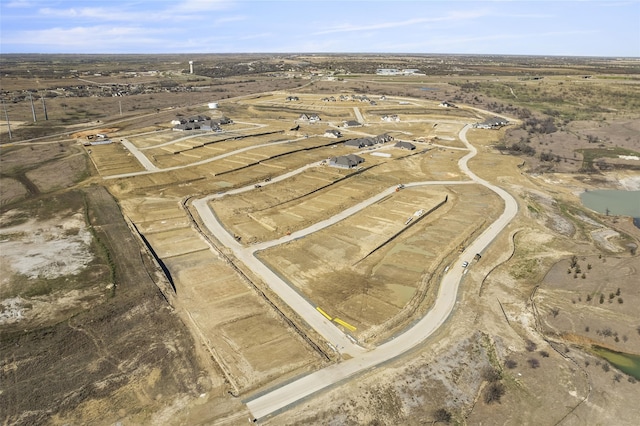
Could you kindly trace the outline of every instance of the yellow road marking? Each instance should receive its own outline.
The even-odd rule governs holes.
[[[345,327],[346,328],[351,331],[355,331],[356,329],[357,328],[353,326],[338,318],[334,318],[333,321]]]
[[[324,316],[330,321],[334,320],[333,319],[333,318],[329,316],[326,312],[319,307],[316,307],[317,311],[321,313]]]

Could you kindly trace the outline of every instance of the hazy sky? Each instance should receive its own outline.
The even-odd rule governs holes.
[[[601,1],[579,0],[566,1],[536,0],[471,1],[317,0],[276,1],[192,0],[155,1],[135,0],[84,1],[66,0],[0,0],[0,53],[176,53],[295,52],[507,54],[640,57],[640,0],[627,1],[607,0]]]

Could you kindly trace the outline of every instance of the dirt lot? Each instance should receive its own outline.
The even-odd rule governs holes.
[[[637,161],[632,158],[638,151],[639,110],[632,98],[638,89],[636,74],[583,80],[586,68],[562,66],[529,70],[554,74],[537,81],[523,79],[520,69],[499,77],[473,74],[505,72],[492,65],[469,64],[472,74],[395,79],[356,74],[329,80],[282,76],[203,78],[193,92],[140,94],[119,98],[58,97],[50,100],[51,122],[32,124],[24,101],[8,105],[10,116],[25,120],[11,145],[2,133],[1,256],[0,306],[1,348],[0,420],[9,424],[240,424],[250,417],[243,400],[339,360],[252,272],[232,263],[224,247],[204,231],[198,217],[183,206],[189,199],[247,186],[252,190],[218,199],[209,204],[227,229],[248,245],[302,229],[400,182],[443,180],[455,183],[407,188],[320,232],[257,254],[306,298],[353,327],[345,330],[370,346],[392,338],[432,305],[443,268],[454,267],[461,248],[501,212],[501,200],[479,185],[467,185],[456,163],[467,152],[457,135],[462,126],[499,113],[513,118],[513,124],[499,130],[470,129],[467,136],[479,153],[468,165],[475,173],[516,196],[520,214],[466,273],[454,313],[440,330],[412,352],[310,398],[264,421],[268,424],[421,424],[437,422],[463,424],[636,424],[638,383],[593,353],[593,344],[628,353],[639,354],[637,298],[639,232],[630,219],[598,215],[581,206],[578,195],[585,189],[614,188],[639,189]],[[386,133],[417,146],[411,153],[386,146],[375,150],[390,157],[358,153],[366,159],[361,171],[314,166],[279,183],[270,179],[333,156],[358,152],[322,135],[328,127],[342,130],[345,139]],[[235,121],[220,134],[190,134],[168,130],[173,119],[197,114],[226,115]],[[80,147],[77,138],[107,128],[114,144]],[[156,166],[173,170],[148,172],[119,139],[126,138]],[[321,100],[325,97],[365,93],[377,103]],[[301,113],[319,113],[322,120],[315,124],[298,121]],[[329,59],[320,56],[291,59],[319,66]],[[364,117],[364,127],[345,128],[342,122]],[[557,130],[545,133],[539,125],[550,116]],[[12,80],[17,91],[30,87],[26,78]],[[535,152],[502,149],[520,142]],[[442,99],[452,99],[460,108],[439,108]],[[399,114],[400,122],[382,122],[383,114]],[[219,100],[219,110],[209,111],[204,102]],[[57,133],[49,139],[23,142],[30,137]],[[417,210],[434,210],[417,221]],[[126,173],[131,177],[102,179]],[[301,100],[285,101],[293,93]]]
[[[64,209],[48,206],[46,213],[51,219],[38,213],[29,215],[40,220],[25,220],[11,228],[3,228],[4,245],[12,245],[3,249],[3,270],[13,272],[2,279],[2,362],[3,390],[0,395],[1,417],[8,424],[59,423],[104,423],[127,419],[144,423],[163,407],[179,404],[181,398],[209,391],[217,380],[214,372],[204,374],[194,356],[194,342],[150,277],[152,264],[140,251],[111,196],[101,187],[94,187],[83,193],[69,193],[63,201]],[[15,217],[22,212],[12,210],[4,214]],[[85,214],[89,216],[92,232],[86,227]],[[7,309],[10,298],[14,300],[12,310]]]

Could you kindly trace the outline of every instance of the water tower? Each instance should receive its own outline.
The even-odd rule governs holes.
[[[193,74],[193,61],[189,61],[190,73],[191,74]]]

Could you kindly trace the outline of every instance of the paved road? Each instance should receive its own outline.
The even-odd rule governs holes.
[[[250,146],[242,148],[202,160],[183,165],[163,168],[162,169],[158,168],[150,162],[150,160],[132,144],[126,145],[124,140],[122,142],[129,150],[140,162],[147,170],[106,176],[102,178],[106,180],[129,177],[164,172],[192,167],[212,162],[247,151],[274,145],[284,144],[304,139],[304,136],[296,139],[272,142],[258,145]]]
[[[364,352],[365,348],[360,346],[353,337],[343,332],[316,309],[316,306],[306,299],[294,289],[284,280],[256,258],[255,253],[259,251],[295,240],[335,224],[396,192],[396,186],[391,187],[325,220],[316,223],[308,227],[277,239],[248,246],[244,246],[240,243],[224,228],[208,205],[209,201],[232,194],[254,190],[254,186],[250,185],[221,194],[215,194],[192,202],[204,224],[212,235],[233,252],[234,256],[264,280],[269,286],[290,307],[339,352],[354,357]],[[423,182],[406,183],[404,187],[411,187],[429,185],[444,185],[473,184],[473,181],[429,181]],[[268,185],[288,178],[303,171],[308,168],[316,166],[320,163],[313,163],[275,178],[269,182],[261,185]]]
[[[437,330],[449,317],[455,305],[459,285],[466,270],[461,267],[453,267],[443,277],[434,306],[419,322],[402,334],[372,350],[361,354],[339,364],[335,364],[310,374],[248,401],[247,405],[255,419],[266,417],[312,394],[402,354],[421,343]],[[466,260],[470,262],[475,254],[484,250],[517,214],[517,204],[514,198],[505,191],[479,178],[468,169],[466,162],[478,152],[466,139],[467,124],[460,133],[460,139],[471,151],[459,161],[459,166],[472,180],[485,186],[497,193],[505,201],[505,209],[501,216],[486,229],[467,249],[459,261]]]

